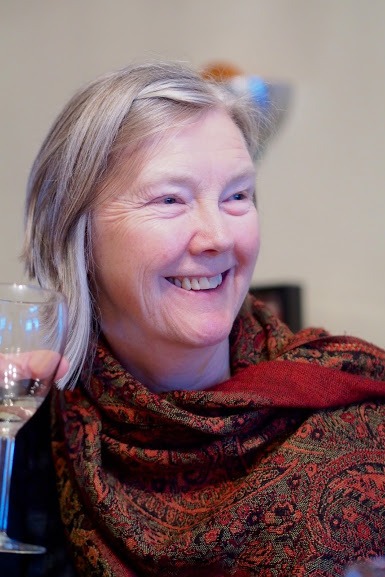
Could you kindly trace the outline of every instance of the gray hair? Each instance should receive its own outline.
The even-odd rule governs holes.
[[[69,308],[69,331],[66,355],[72,367],[59,384],[74,386],[87,360],[91,359],[96,346],[98,330],[98,317],[92,290],[91,216],[113,171],[119,166],[119,153],[126,147],[139,147],[148,136],[163,134],[168,128],[182,124],[213,108],[223,108],[242,132],[252,158],[256,159],[258,152],[258,131],[262,122],[256,107],[244,97],[236,96],[222,86],[203,79],[201,75],[183,64],[158,62],[131,66],[99,78],[75,94],[53,124],[34,162],[28,182],[25,217],[26,227],[23,257],[28,275],[44,287],[59,290],[67,297]]]

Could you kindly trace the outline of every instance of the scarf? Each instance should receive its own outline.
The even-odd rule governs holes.
[[[385,352],[368,343],[351,337],[334,337],[319,329],[306,329],[295,335],[260,303],[248,301],[237,318],[230,336],[232,378],[208,390],[152,393],[123,369],[102,340],[93,363],[91,383],[85,387],[81,383],[73,390],[55,391],[52,399],[53,449],[62,517],[79,577],[223,576],[302,577],[342,576],[345,567],[355,560],[385,552],[385,402]]]

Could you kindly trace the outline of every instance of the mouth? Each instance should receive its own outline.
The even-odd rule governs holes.
[[[220,273],[214,276],[210,277],[206,276],[196,277],[167,277],[166,280],[177,287],[189,291],[197,291],[212,290],[218,288],[222,283],[227,275],[228,271],[223,272],[225,273]]]

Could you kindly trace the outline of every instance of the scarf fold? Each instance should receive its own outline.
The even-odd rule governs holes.
[[[385,402],[385,352],[361,340],[348,337],[332,337],[322,330],[308,329],[294,335],[261,304],[249,300],[236,320],[230,337],[232,378],[205,391],[175,391],[154,395],[118,365],[105,343],[100,342],[92,369],[92,378],[88,388],[80,384],[72,391],[55,391],[52,400],[53,448],[62,517],[72,549],[79,576],[118,577],[182,576],[241,577],[257,575],[265,577],[341,575],[348,562],[385,552]]]

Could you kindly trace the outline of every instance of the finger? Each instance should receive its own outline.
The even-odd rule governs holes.
[[[53,351],[45,350],[41,350],[39,351],[33,351],[30,355],[28,362],[28,367],[32,378],[43,380],[44,379],[60,379],[68,371],[68,361],[63,359],[60,354]]]
[[[68,370],[69,366],[69,362],[58,353],[54,351],[46,350],[41,350],[37,351],[25,352],[14,354],[0,354],[0,372],[5,376],[11,377],[16,380],[23,379],[37,379],[42,380],[48,379],[52,380],[54,379],[58,380],[64,376]]]

